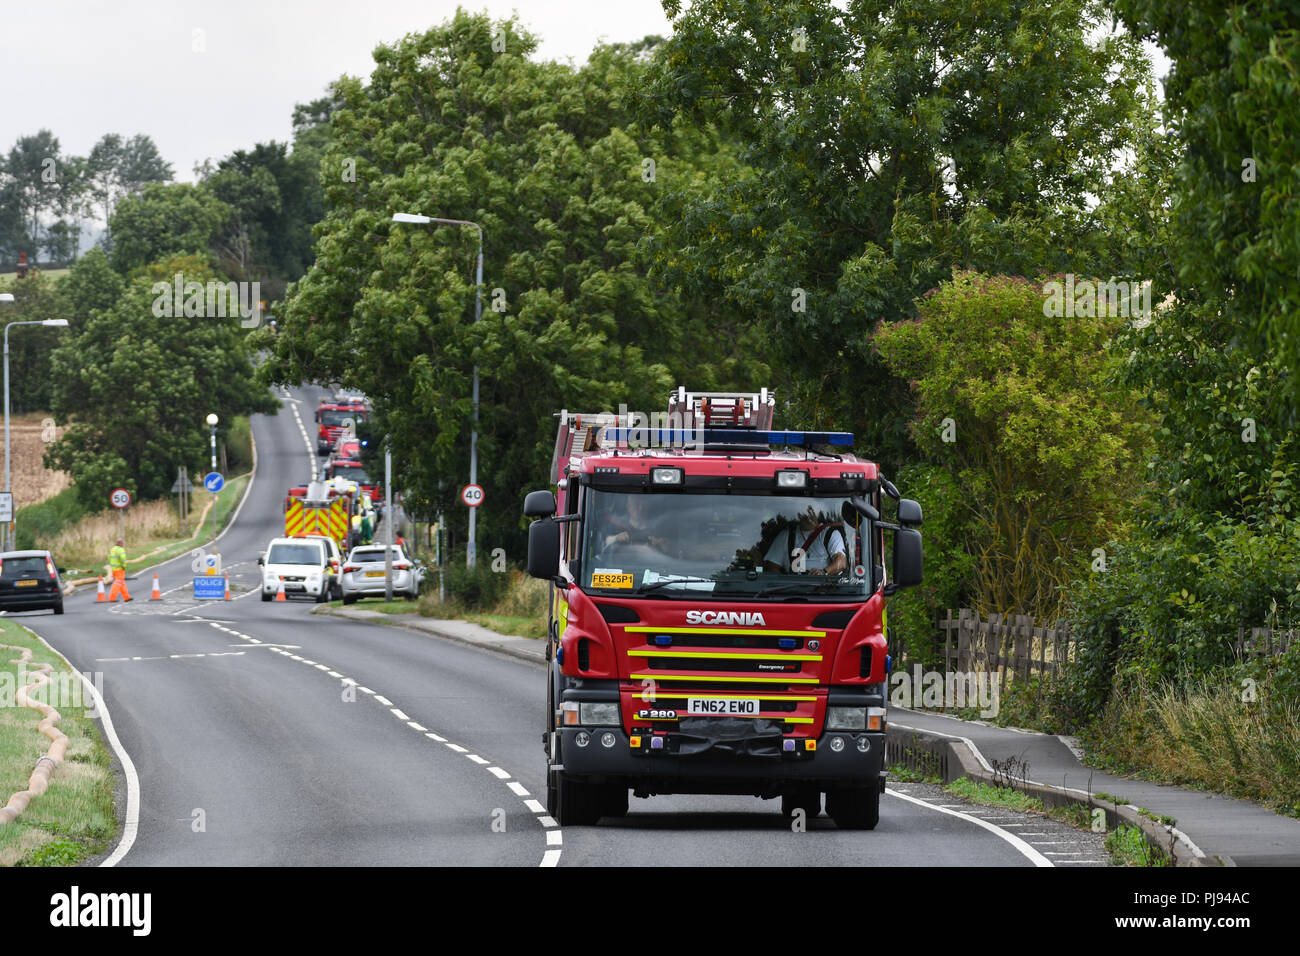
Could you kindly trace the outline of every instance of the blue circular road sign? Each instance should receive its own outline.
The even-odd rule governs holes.
[[[203,482],[205,488],[209,491],[215,493],[220,491],[224,485],[224,477],[219,473],[214,471],[205,476]]]

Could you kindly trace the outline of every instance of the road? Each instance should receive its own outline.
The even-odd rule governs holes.
[[[281,499],[286,488],[307,478],[315,459],[311,415],[318,391],[288,391],[280,414],[253,419],[258,465],[249,496],[216,547],[231,572],[231,602],[196,602],[189,597],[189,556],[159,566],[164,600],[148,602],[150,573],[136,580],[131,604],[96,605],[92,588],[68,598],[64,617],[41,612],[15,615],[89,675],[97,675],[114,728],[138,775],[138,827],[133,840],[110,855],[120,865],[630,865],[634,866],[805,865],[1035,865],[1044,859],[975,822],[895,795],[882,804],[882,820],[874,832],[843,832],[822,816],[797,833],[780,816],[778,802],[746,797],[680,796],[633,800],[628,817],[593,827],[560,828],[544,813],[544,761],[540,740],[545,675],[537,665],[406,631],[311,614],[309,602],[263,603],[258,596],[257,556],[282,529]],[[121,775],[120,805],[130,803],[125,775]]]

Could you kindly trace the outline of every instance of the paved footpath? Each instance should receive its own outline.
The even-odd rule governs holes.
[[[1030,782],[1090,793],[1104,792],[1159,815],[1172,816],[1178,829],[1209,857],[1218,857],[1225,865],[1250,866],[1300,866],[1300,819],[1280,815],[1253,803],[1217,794],[1106,774],[1083,765],[1072,739],[1040,733],[995,727],[951,717],[899,708],[890,708],[890,726],[967,739],[983,758],[982,763],[1003,765],[1015,757]]]

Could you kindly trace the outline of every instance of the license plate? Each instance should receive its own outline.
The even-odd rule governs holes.
[[[699,698],[689,698],[687,702],[689,715],[755,716],[759,715],[759,699]]]
[[[364,573],[367,578],[384,577],[385,572],[381,571],[369,571]]]
[[[38,584],[38,580],[34,579],[28,579],[26,580],[21,580],[16,582],[16,587],[24,587],[35,586]]]

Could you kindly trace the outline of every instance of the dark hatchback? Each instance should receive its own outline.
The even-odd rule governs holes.
[[[60,576],[61,569],[57,567],[49,551],[30,551],[0,552],[0,610],[27,610],[52,609],[55,614],[63,614],[63,583]]]

